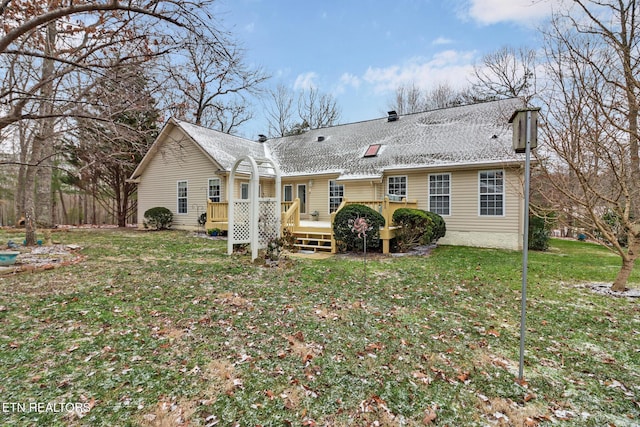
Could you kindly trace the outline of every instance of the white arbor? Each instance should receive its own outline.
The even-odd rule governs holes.
[[[261,158],[255,159],[250,156],[242,156],[235,162],[230,175],[228,190],[228,254],[232,255],[234,244],[251,244],[252,261],[258,257],[258,250],[266,248],[269,241],[280,236],[281,208],[281,174],[278,166],[272,160]],[[247,198],[236,198],[234,194],[236,175],[241,165],[249,168],[241,171],[250,175]],[[275,177],[275,197],[260,197],[260,186],[261,170],[264,177]]]

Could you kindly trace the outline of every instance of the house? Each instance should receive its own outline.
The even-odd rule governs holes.
[[[299,240],[301,247],[332,239],[330,230],[319,231],[345,203],[362,203],[384,212],[389,218],[394,208],[412,206],[440,214],[446,220],[447,234],[440,244],[518,249],[522,247],[524,204],[522,193],[524,155],[513,152],[510,119],[514,110],[522,107],[521,100],[508,99],[435,110],[400,116],[391,111],[388,117],[312,130],[299,135],[254,141],[204,128],[171,118],[130,178],[138,184],[138,217],[142,227],[143,213],[151,207],[164,206],[174,213],[174,228],[195,229],[200,214],[207,212],[207,227],[226,229],[229,175],[236,160],[242,156],[269,159],[280,167],[283,205],[283,223],[302,234],[307,226],[309,234]],[[248,198],[248,176],[241,175],[232,191],[235,198]],[[275,180],[267,178],[260,181],[260,196],[274,195]],[[294,220],[290,210],[295,205]]]

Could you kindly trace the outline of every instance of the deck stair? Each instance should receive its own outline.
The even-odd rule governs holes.
[[[331,243],[331,229],[319,230],[321,229],[310,229],[306,230],[302,229],[298,229],[293,232],[295,239],[294,247],[298,248],[299,250],[312,251],[314,252],[325,251],[331,252],[332,248]]]

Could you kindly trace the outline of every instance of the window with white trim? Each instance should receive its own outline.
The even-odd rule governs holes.
[[[479,171],[479,216],[504,216],[504,170],[492,170],[490,171]]]
[[[293,185],[287,184],[289,185],[284,185],[283,190],[283,201],[288,202],[294,201],[293,200]]]
[[[177,208],[178,214],[188,214],[188,181],[177,181]]]
[[[212,178],[208,180],[208,199],[212,202],[221,202],[221,182],[219,178]]]
[[[344,197],[344,185],[340,184],[333,180],[329,180],[329,212],[331,213],[336,211],[342,202]]]
[[[407,176],[389,176],[387,180],[387,195],[393,195],[397,196],[401,198],[407,196]]]
[[[442,174],[429,174],[429,211],[445,216],[450,214],[451,192],[451,174],[447,173]]]
[[[249,183],[243,182],[245,183],[241,183],[241,199],[244,200],[248,200],[249,198]]]

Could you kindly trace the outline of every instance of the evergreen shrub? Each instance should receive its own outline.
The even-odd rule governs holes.
[[[385,223],[384,217],[376,211],[364,205],[354,204],[346,206],[337,212],[334,222],[333,227],[334,236],[337,242],[338,248],[342,251],[364,250],[364,239],[358,236],[352,229],[354,221],[358,218],[364,218],[367,222],[370,228],[366,235],[367,249],[378,249],[380,246],[380,227],[384,227]]]
[[[151,227],[157,230],[167,229],[171,226],[172,222],[173,216],[172,212],[168,209],[164,207],[153,207],[144,212],[144,216],[145,226]]]

